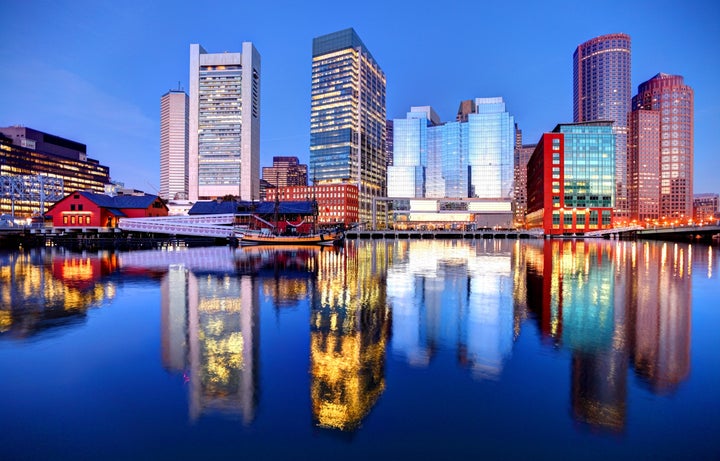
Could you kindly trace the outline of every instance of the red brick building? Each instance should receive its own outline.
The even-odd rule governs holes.
[[[168,208],[157,195],[128,195],[112,196],[84,191],[76,191],[57,202],[47,211],[46,216],[52,217],[53,226],[58,227],[115,227],[119,218],[127,217],[131,218],[168,216]]]
[[[355,184],[326,184],[314,186],[295,186],[279,187],[275,189],[267,189],[266,201],[274,201],[277,194],[279,201],[293,201],[316,200],[318,207],[318,224],[336,224],[343,223],[347,226],[357,223],[359,219],[358,189]]]

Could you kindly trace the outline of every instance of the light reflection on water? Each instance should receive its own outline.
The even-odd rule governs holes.
[[[550,378],[567,388],[571,421],[601,433],[625,432],[633,419],[628,396],[642,389],[657,396],[673,396],[690,380],[694,277],[717,279],[717,248],[668,242],[625,242],[569,240],[525,241],[502,240],[456,241],[401,240],[397,241],[349,241],[344,248],[191,248],[113,253],[74,254],[54,249],[0,254],[0,353],[3,339],[62,337],[66,330],[95,327],[90,310],[110,308],[138,288],[159,290],[160,305],[147,307],[159,313],[159,354],[163,368],[186,389],[186,410],[188,422],[220,418],[241,421],[244,427],[275,427],[290,414],[302,413],[304,402],[294,402],[281,413],[262,411],[269,406],[263,376],[273,376],[296,363],[306,363],[305,392],[309,397],[308,424],[322,430],[362,433],[383,425],[369,416],[396,382],[407,382],[404,376],[388,373],[389,364],[409,375],[423,369],[441,387],[446,375],[462,372],[474,382],[520,387],[534,365],[528,361],[527,347],[553,361],[567,360],[566,375]],[[305,348],[284,349],[283,343],[298,335],[305,335]],[[522,335],[538,336],[538,343],[519,347]],[[272,318],[288,338],[276,333],[265,323]],[[415,414],[404,417],[423,419],[421,404]],[[163,391],[152,387],[147,394]],[[701,378],[704,370],[693,370]]]

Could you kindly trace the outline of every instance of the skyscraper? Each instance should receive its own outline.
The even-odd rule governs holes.
[[[362,222],[370,222],[373,218],[373,197],[383,197],[386,192],[386,161],[385,157],[386,119],[385,91],[386,77],[382,70],[354,30],[351,28],[315,38],[313,44],[311,111],[310,173],[317,184],[344,183],[358,184],[360,205],[359,215]]]
[[[616,159],[615,178],[616,195],[615,211],[618,218],[626,218],[629,213],[627,198],[628,173],[627,168],[627,120],[631,102],[631,40],[629,34],[617,33],[597,37],[578,45],[573,56],[573,76],[574,122],[613,121],[613,131],[616,136]]]
[[[171,90],[161,97],[160,108],[160,195],[164,200],[188,199],[188,114],[189,106],[188,97],[184,90]]]
[[[645,153],[645,157],[650,163],[646,165],[641,162],[638,166],[640,178],[643,173],[659,171],[660,182],[658,203],[659,207],[657,218],[691,218],[693,210],[694,108],[694,90],[685,84],[682,76],[660,73],[638,86],[638,94],[632,98],[633,114],[645,114],[645,118],[654,116],[657,142],[653,145],[656,162],[652,164],[652,155]],[[639,137],[644,130],[653,129],[646,124],[633,126],[639,131],[633,137]],[[644,151],[638,150],[635,155],[642,155]],[[640,195],[637,200],[645,200]],[[658,114],[647,114],[651,112]]]
[[[194,201],[201,199],[212,199],[228,195],[238,197],[242,200],[255,200],[259,199],[260,75],[260,56],[251,42],[243,42],[241,53],[207,53],[199,44],[191,44],[190,50],[189,147],[189,200]]]

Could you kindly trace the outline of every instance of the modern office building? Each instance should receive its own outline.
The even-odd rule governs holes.
[[[552,132],[543,134],[528,164],[527,171],[527,200],[528,212],[526,220],[528,228],[542,228],[546,235],[572,235],[611,227],[614,207],[615,148],[616,142],[612,122],[597,122],[559,124]]]
[[[697,221],[715,221],[717,218],[720,211],[720,194],[714,193],[704,193],[700,194],[695,194],[693,199],[694,219]]]
[[[628,163],[628,200],[630,212],[630,219],[637,223],[647,225],[657,220],[660,216],[660,115],[659,111],[640,109],[633,109],[629,116]]]
[[[386,125],[385,74],[354,30],[350,28],[313,39],[312,64],[310,171],[316,185],[336,183],[352,183],[358,187],[360,200],[360,222],[370,223],[374,216],[374,197],[383,197],[386,193],[386,160],[385,155]]]
[[[188,145],[189,141],[188,124],[189,99],[184,90],[178,89],[169,91],[161,97],[160,109],[160,196],[166,200],[188,200]]]
[[[44,214],[47,208],[70,192],[80,190],[103,193],[106,185],[110,184],[110,168],[102,165],[96,160],[87,157],[87,145],[22,126],[0,127],[0,207],[0,214],[12,214],[17,217],[27,218],[33,215]]]
[[[455,121],[443,123],[430,106],[412,107],[404,119],[394,119],[394,162],[388,169],[388,199],[394,199],[395,221],[434,220],[429,213],[435,213],[438,221],[459,220],[458,212],[464,215],[459,221],[491,226],[500,225],[507,228],[511,223],[515,136],[514,118],[506,111],[504,101],[500,97],[476,99],[462,102]],[[499,215],[492,218],[481,216],[485,212]],[[452,211],[451,216],[443,215],[442,211]]]
[[[638,94],[632,98],[633,113],[630,119],[639,121],[632,126],[637,131],[630,136],[633,141],[637,138],[639,144],[637,150],[633,145],[633,155],[638,158],[638,189],[642,188],[642,175],[656,175],[659,171],[659,196],[655,196],[655,189],[647,192],[653,197],[638,195],[638,210],[642,207],[640,202],[644,200],[655,200],[658,204],[657,216],[643,215],[639,212],[640,218],[648,217],[652,219],[688,219],[693,215],[694,116],[694,90],[683,82],[683,76],[660,73],[638,86]],[[645,147],[640,141],[644,135],[653,138]]]
[[[243,42],[242,52],[208,53],[198,44],[190,44],[189,144],[189,199],[193,201],[211,199],[231,195],[244,200],[255,200],[259,199],[260,159],[260,56],[251,42]]]
[[[308,169],[306,164],[300,164],[298,157],[284,156],[273,156],[273,167],[262,167],[262,179],[276,187],[297,186],[306,186],[308,183]]]
[[[616,180],[616,214],[619,219],[626,219],[629,214],[627,196],[628,178],[626,145],[628,132],[627,121],[631,106],[631,39],[629,35],[621,33],[615,33],[597,37],[578,45],[573,56],[573,105],[574,122],[613,121],[613,131],[616,136]]]

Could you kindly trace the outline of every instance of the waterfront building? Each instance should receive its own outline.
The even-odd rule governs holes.
[[[178,89],[169,91],[161,97],[160,108],[160,188],[159,195],[166,200],[188,200],[188,145],[189,141],[188,124],[189,99],[184,90]]]
[[[125,195],[111,196],[85,191],[74,191],[56,203],[47,211],[46,215],[52,218],[53,226],[57,228],[62,227],[116,227],[119,219],[124,218],[159,217],[168,215],[168,208],[164,203],[162,199],[155,195]]]
[[[718,212],[720,212],[720,194],[714,193],[703,193],[701,194],[695,194],[693,200],[693,216],[696,221],[711,220],[718,216]]]
[[[243,42],[242,52],[208,53],[198,44],[190,44],[189,144],[189,199],[193,201],[211,199],[232,195],[248,201],[259,199],[260,155],[260,56],[251,42]]]
[[[612,122],[597,122],[560,124],[551,132],[542,135],[529,161],[527,169],[527,202],[528,212],[526,219],[528,228],[542,228],[546,235],[571,235],[611,227],[614,207],[615,139]]]
[[[313,186],[294,186],[280,187],[266,190],[266,201],[271,202],[277,200],[281,202],[288,201],[315,201],[318,213],[317,223],[321,225],[342,224],[349,226],[359,222],[359,195],[357,186],[353,184],[320,184]]]
[[[525,218],[527,211],[527,165],[537,145],[538,144],[522,144],[515,149],[514,176],[514,193],[513,197],[514,203],[514,212],[516,225],[524,228]]]
[[[638,94],[633,97],[632,102],[633,112],[630,118],[634,131],[631,136],[633,157],[637,159],[637,185],[633,185],[638,191],[636,208],[640,219],[686,219],[691,217],[693,212],[694,114],[694,90],[683,82],[683,76],[660,73],[638,86]],[[659,180],[659,192],[657,186],[643,193],[643,180],[649,176],[654,176],[653,182]],[[657,212],[653,209],[644,214],[641,209],[643,200],[657,204]],[[644,144],[643,136],[647,137]]]
[[[0,182],[3,192],[0,196],[0,214],[11,214],[24,218],[44,213],[55,200],[47,200],[51,195],[48,190],[41,191],[41,183],[51,182],[57,186],[54,196],[62,198],[67,190],[86,190],[101,193],[110,182],[110,172],[109,167],[101,165],[98,161],[88,157],[86,145],[81,143],[29,128],[18,126],[0,128]]]
[[[274,156],[272,167],[262,167],[262,179],[266,181],[270,184],[276,187],[297,186],[306,186],[308,183],[308,172],[306,164],[300,164],[298,157],[284,156]]]
[[[359,191],[359,220],[368,224],[374,217],[374,198],[386,196],[386,160],[385,155],[386,125],[385,74],[354,30],[350,28],[313,39],[312,64],[310,168],[314,183],[318,185],[348,183],[355,184]]]
[[[616,137],[616,173],[615,212],[618,218],[627,218],[629,211],[627,200],[628,175],[627,166],[627,136],[628,132],[627,121],[631,106],[631,39],[629,35],[621,33],[614,33],[596,37],[579,45],[573,54],[573,106],[574,122],[613,121],[613,132]]]
[[[388,169],[388,198],[393,200],[393,221],[444,221],[451,219],[466,223],[474,221],[483,225],[509,227],[512,220],[512,193],[515,135],[514,117],[506,111],[502,97],[490,98],[479,98],[461,103],[456,121],[443,123],[430,106],[412,107],[404,119],[394,119],[394,162]],[[433,217],[427,214],[441,211],[464,213],[463,217],[445,215]],[[485,212],[497,215],[491,219],[481,214]],[[413,211],[424,213],[422,218]]]

